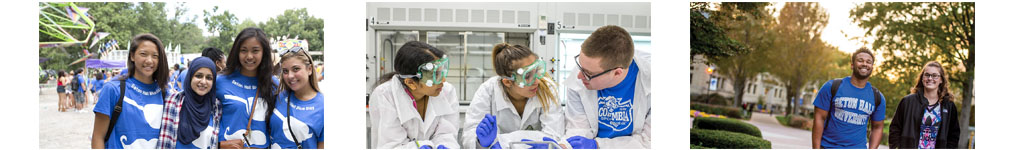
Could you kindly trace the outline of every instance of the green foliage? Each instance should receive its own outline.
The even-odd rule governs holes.
[[[204,14],[200,16],[184,16],[188,11],[183,2],[175,4],[174,8],[168,13],[164,2],[141,2],[137,3],[119,2],[75,2],[80,7],[90,8],[89,12],[96,24],[96,32],[109,32],[109,36],[100,41],[118,40],[120,49],[128,49],[130,39],[137,34],[150,33],[157,36],[166,45],[171,44],[181,46],[181,53],[199,53],[204,47],[215,47],[223,50],[228,53],[237,33],[245,27],[262,27],[270,37],[289,35],[291,39],[296,36],[308,40],[312,51],[319,51],[324,50],[324,20],[308,14],[306,9],[302,8],[288,10],[264,23],[259,23],[248,20],[239,23],[236,15],[228,11],[220,10],[218,6],[214,7],[210,10],[201,10]],[[84,57],[82,50],[86,47],[79,45],[63,47],[40,48],[39,57],[50,59],[39,65],[44,69],[67,70],[81,68],[83,64],[68,65],[75,60]],[[195,22],[204,21],[207,30],[203,31]],[[203,32],[215,33],[209,37],[204,37]],[[55,39],[40,37],[40,41]],[[88,51],[96,53],[95,46]],[[168,18],[168,14],[174,17]]]
[[[745,116],[744,117],[743,112],[740,108],[732,107],[724,105],[713,105],[701,103],[691,103],[690,106],[691,106],[691,110],[695,110],[711,114],[715,114],[722,115],[732,118],[741,119],[748,119],[751,117],[749,116]]]
[[[725,149],[771,149],[771,142],[761,138],[741,133],[719,130],[695,129],[690,129],[690,145],[697,145],[701,147],[705,147]]]
[[[324,50],[324,23],[323,19],[314,17],[308,13],[306,8],[300,8],[298,9],[291,9],[284,11],[284,13],[268,20],[262,27],[270,37],[285,36],[289,38],[299,37],[301,39],[307,40],[309,45],[309,51],[320,51]]]
[[[732,80],[734,92],[734,101],[733,106],[737,106],[742,104],[745,87],[748,83],[754,80],[758,74],[767,71],[767,53],[776,47],[774,42],[777,35],[772,31],[775,23],[773,16],[769,15],[772,10],[764,8],[772,3],[762,2],[723,2],[720,9],[714,16],[719,24],[723,26],[727,32],[727,36],[745,45],[745,50],[735,55],[709,60],[717,66],[717,73],[724,75]]]
[[[148,33],[158,36],[164,44],[180,45],[185,53],[189,51],[198,51],[201,44],[204,40],[201,29],[191,20],[181,20],[179,15],[175,18],[167,19],[166,3],[160,2],[141,2],[137,3],[117,2],[76,2],[75,4],[80,7],[91,8],[88,12],[93,18],[96,32],[107,32],[111,34],[98,42],[105,42],[111,40],[117,40],[119,49],[127,49],[130,39],[137,34]],[[74,46],[60,47],[40,48],[39,58],[50,58],[39,65],[45,69],[68,70],[83,67],[83,62],[69,67],[70,63],[85,56],[83,50],[89,45],[72,45]],[[184,14],[187,10],[180,5],[174,10],[173,14]],[[90,53],[96,53],[99,46],[88,48]]]
[[[961,100],[960,111],[960,125],[964,127],[970,124],[971,118],[975,68],[975,2],[871,2],[858,5],[850,11],[851,18],[862,28],[867,30],[866,35],[874,37],[873,50],[883,52],[884,62],[878,66],[881,72],[897,78],[886,78],[892,86],[880,90],[892,88],[901,89],[908,89],[915,84],[919,73],[925,63],[929,61],[939,61],[945,68],[945,73],[955,95],[955,100]],[[966,145],[969,133],[967,128],[961,128],[962,133],[959,145]],[[894,99],[888,98],[888,100],[899,100],[899,95],[894,95]],[[895,90],[896,94],[904,94],[904,92]]]
[[[693,124],[693,128],[702,129],[718,130],[722,130],[741,133],[750,135],[758,137],[762,137],[760,130],[756,126],[743,122],[739,120],[731,119],[720,118],[704,117],[699,117],[694,119]]]
[[[705,147],[693,144],[690,144],[690,149],[713,149],[715,148]]]
[[[804,86],[809,83],[824,81],[829,74],[828,70],[833,70],[835,65],[833,57],[838,51],[832,46],[820,39],[822,31],[826,26],[829,18],[828,14],[824,8],[820,7],[818,3],[812,2],[789,2],[781,9],[778,18],[779,23],[776,28],[779,35],[778,42],[782,44],[775,52],[769,53],[772,58],[779,58],[770,62],[770,73],[780,79],[780,85],[785,87],[786,111],[789,114],[795,114],[796,103],[794,103],[800,94]]]
[[[807,118],[803,116],[799,115],[790,115],[787,119],[787,125],[791,127],[802,129],[806,129],[808,130],[812,128],[813,122],[812,118]]]
[[[737,41],[726,36],[726,32],[722,26],[716,23],[717,17],[708,17],[708,16],[718,12],[709,10],[709,3],[703,2],[691,2],[690,17],[690,33],[691,40],[690,44],[691,48],[691,58],[696,55],[705,55],[706,58],[711,59],[730,56],[740,53],[745,50],[744,46]]]
[[[204,45],[204,47],[213,47],[218,48],[224,51],[227,55],[232,46],[233,41],[236,35],[242,28],[237,28],[235,27],[238,20],[236,16],[227,10],[220,12],[217,5],[211,10],[203,10],[203,21],[205,22],[207,32],[213,33],[213,36],[209,38]]]

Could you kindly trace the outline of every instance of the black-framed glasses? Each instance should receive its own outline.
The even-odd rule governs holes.
[[[616,69],[618,69],[622,67],[618,67],[606,70],[600,73],[598,73],[594,75],[590,75],[585,72],[586,69],[582,68],[579,63],[578,60],[578,58],[579,54],[575,56],[574,55],[574,60],[578,68],[580,68],[579,70],[581,73],[586,79],[587,80],[591,80],[594,78],[598,77]]]
[[[924,73],[923,76],[925,78],[939,78],[942,76],[939,74],[930,74]]]

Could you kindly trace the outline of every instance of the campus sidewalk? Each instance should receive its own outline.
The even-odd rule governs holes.
[[[753,116],[750,120],[745,122],[755,125],[760,129],[763,139],[770,140],[773,149],[810,149],[812,146],[811,140],[812,136],[812,131],[788,127],[787,127],[780,124],[775,117],[768,114],[753,112]],[[880,145],[879,149],[888,149],[887,145]]]

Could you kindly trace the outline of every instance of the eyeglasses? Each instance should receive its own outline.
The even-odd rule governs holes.
[[[925,78],[939,78],[942,76],[939,74],[928,74],[924,73],[923,76]]]
[[[587,80],[592,80],[592,79],[605,74],[613,70],[621,68],[622,67],[618,67],[606,70],[600,73],[598,73],[594,75],[590,75],[585,72],[586,69],[585,69],[581,67],[579,61],[578,63],[578,58],[579,54],[575,56],[574,55],[574,60],[576,63],[578,68],[580,68],[580,70],[579,70],[581,73],[586,79]]]

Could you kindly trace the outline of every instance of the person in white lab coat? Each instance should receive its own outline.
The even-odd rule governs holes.
[[[394,68],[395,72],[384,75],[378,86],[374,89],[369,98],[369,109],[371,128],[371,148],[378,149],[390,149],[394,148],[407,149],[443,149],[447,148],[456,149],[460,147],[457,141],[459,126],[458,105],[455,87],[445,81],[449,61],[444,52],[430,45],[416,41],[411,41],[403,45],[396,54],[394,61]]]
[[[651,130],[651,75],[650,54],[640,51],[635,51],[630,34],[624,29],[617,26],[610,25],[599,28],[588,37],[581,46],[581,53],[574,58],[578,67],[576,77],[565,80],[567,99],[565,111],[566,129],[564,137],[571,147],[575,149],[620,148],[634,149],[639,148],[650,148]]]
[[[527,146],[525,145],[508,145],[517,141],[548,141],[553,142],[561,137],[564,131],[564,124],[562,108],[555,94],[555,82],[548,78],[545,62],[541,59],[527,47],[502,43],[495,46],[492,54],[494,68],[497,76],[490,78],[480,85],[473,98],[465,118],[463,134],[461,141],[463,148],[473,148],[478,149],[489,148],[493,149],[502,148],[510,148],[510,146]],[[546,144],[536,144],[530,145],[536,148],[549,146]]]

